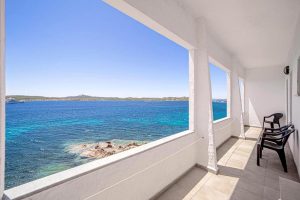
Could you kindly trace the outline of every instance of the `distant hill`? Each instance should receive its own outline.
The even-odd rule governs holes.
[[[124,98],[116,97],[99,97],[84,95],[73,96],[61,97],[52,97],[36,96],[16,95],[10,95],[5,97],[7,98],[5,99],[14,99],[17,101],[66,101],[123,101],[139,101],[137,100],[144,101],[188,101],[188,97],[171,97],[153,98],[148,97],[142,98],[128,97]]]
[[[214,99],[211,101],[221,103],[226,103],[227,101],[227,99]]]

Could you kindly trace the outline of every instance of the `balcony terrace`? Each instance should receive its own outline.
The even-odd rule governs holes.
[[[281,191],[279,184],[280,177],[299,182],[300,158],[300,139],[298,130],[290,137],[286,149],[288,173],[284,173],[277,153],[264,149],[260,167],[256,166],[256,157],[255,144],[263,123],[263,117],[276,112],[285,114],[280,124],[293,123],[297,130],[300,126],[300,21],[300,0],[230,0],[226,1],[210,0],[105,0],[105,2],[153,30],[185,48],[189,51],[189,130],[101,159],[90,162],[4,191],[5,151],[5,33],[5,0],[0,0],[0,173],[0,196],[6,200],[138,200],[157,199],[161,200],[198,199],[232,199],[236,200],[259,199],[278,199]],[[227,68],[229,80],[228,117],[214,122],[212,116],[212,99],[209,66],[210,60]],[[241,95],[239,79],[244,79],[245,95]],[[290,73],[284,75],[283,68],[290,65]],[[300,187],[288,187],[294,191],[300,191]],[[245,130],[245,126],[252,127]]]

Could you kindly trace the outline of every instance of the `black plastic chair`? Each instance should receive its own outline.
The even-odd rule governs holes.
[[[265,123],[270,124],[270,128],[274,129],[274,125],[277,124],[280,129],[280,120],[283,116],[283,114],[281,113],[274,113],[274,114],[267,116],[264,117],[263,125],[263,129],[265,127]],[[271,121],[267,119],[272,118],[273,116],[273,120]]]
[[[280,159],[285,172],[287,172],[287,167],[285,153],[284,148],[287,141],[290,135],[295,132],[295,130],[294,125],[291,124],[284,127],[283,131],[273,132],[263,132],[263,134],[260,139],[260,141],[257,145],[257,165],[260,165],[259,160],[262,156],[262,152],[263,148],[267,148],[276,151],[279,156]]]

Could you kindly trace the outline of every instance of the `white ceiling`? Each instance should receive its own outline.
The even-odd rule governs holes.
[[[207,28],[217,41],[227,49],[240,60],[243,65],[248,68],[258,67],[281,66],[285,66],[287,59],[289,50],[292,44],[296,27],[300,12],[300,0],[178,0],[195,18],[204,17],[207,23]]]

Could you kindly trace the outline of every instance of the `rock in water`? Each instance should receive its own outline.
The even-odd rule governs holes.
[[[107,142],[102,142],[85,144],[81,144],[73,145],[69,146],[69,152],[72,153],[77,154],[82,157],[93,158],[103,158],[120,152],[134,148],[141,145],[145,144],[147,142],[132,142],[120,144],[115,143],[110,141],[105,141]]]

